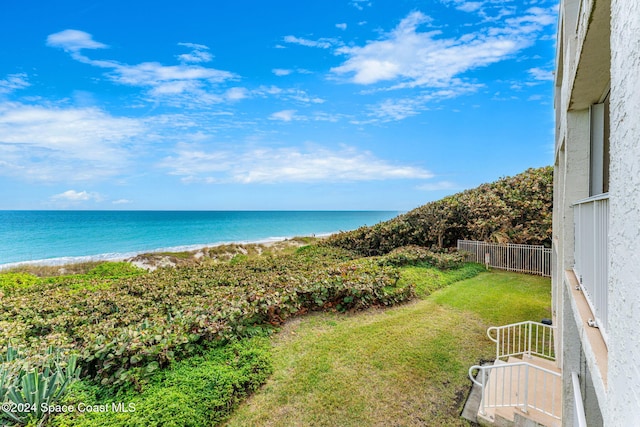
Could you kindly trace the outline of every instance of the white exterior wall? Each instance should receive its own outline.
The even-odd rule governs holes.
[[[553,232],[555,268],[553,274],[553,306],[562,338],[558,351],[562,356],[563,377],[563,426],[573,426],[573,390],[568,379],[573,371],[580,375],[589,426],[600,425],[615,427],[640,424],[640,0],[561,0],[556,78],[556,143]],[[578,313],[575,289],[567,280],[574,261],[574,221],[572,204],[589,195],[589,106],[600,101],[610,84],[610,106],[609,233],[608,324],[605,366],[599,365],[589,335],[595,333]]]
[[[558,34],[558,68],[556,72],[556,139],[554,185],[553,239],[556,263],[552,276],[552,292],[555,323],[562,339],[556,341],[558,358],[558,363],[566,374],[563,378],[563,425],[570,426],[573,421],[573,388],[571,380],[571,372],[578,372],[584,380],[592,377],[585,372],[586,365],[585,359],[593,359],[585,355],[581,341],[581,327],[576,323],[569,291],[570,285],[565,280],[565,270],[571,269],[574,264],[574,221],[573,202],[589,197],[590,129],[590,116],[588,107],[592,101],[581,101],[580,97],[574,94],[574,87],[585,43],[586,29],[583,25],[589,21],[586,17],[588,10],[582,9],[579,0],[564,0],[561,9],[560,26]],[[583,388],[584,399],[594,411],[594,415],[589,417],[593,426],[601,423],[600,404],[592,384]],[[576,109],[576,98],[579,104]]]
[[[610,312],[609,353],[608,410],[605,416],[605,426],[626,426],[632,421],[640,424],[640,286],[640,2],[636,0],[612,0],[611,21],[611,134],[610,201],[610,228],[609,247],[610,259],[609,296]]]

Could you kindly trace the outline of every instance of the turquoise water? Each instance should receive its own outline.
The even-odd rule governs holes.
[[[391,211],[0,211],[0,268],[27,261],[48,264],[59,264],[78,261],[106,259],[123,259],[139,253],[162,250],[186,250],[223,243],[238,242],[267,242],[296,236],[321,235],[354,229],[364,225],[372,225],[396,216],[399,212]]]

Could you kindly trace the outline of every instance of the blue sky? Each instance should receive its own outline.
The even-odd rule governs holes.
[[[0,14],[0,209],[176,209],[181,210],[342,209],[407,210],[458,191],[552,162],[553,132],[553,82],[557,0],[408,0],[248,1],[69,1],[3,0]]]

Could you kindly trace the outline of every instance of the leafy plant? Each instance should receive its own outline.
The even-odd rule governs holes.
[[[465,258],[463,254],[456,252],[447,253],[445,252],[435,252],[423,247],[412,245],[408,245],[395,249],[385,256],[381,257],[381,263],[395,266],[416,265],[426,265],[435,267],[442,270],[457,268],[461,267],[465,263]]]
[[[26,291],[0,299],[0,345],[16,344],[27,354],[35,357],[51,345],[79,353],[83,374],[105,385],[133,385],[140,388],[155,371],[199,352],[210,343],[249,336],[264,327],[279,325],[292,316],[315,310],[357,310],[376,305],[385,306],[405,301],[415,296],[412,284],[399,284],[397,268],[374,259],[352,259],[353,255],[343,249],[310,247],[288,254],[257,257],[238,262],[165,269],[115,280],[109,279],[106,287],[101,284],[106,279],[90,276],[59,278],[51,282],[43,281],[34,292]]]
[[[49,415],[48,408],[58,402],[65,393],[69,385],[79,378],[79,369],[77,365],[77,355],[73,354],[63,359],[59,353],[50,348],[45,356],[44,364],[40,367],[30,367],[28,361],[22,360],[18,351],[9,346],[0,366],[0,391],[3,403],[1,417],[21,425],[32,424],[42,425]]]
[[[91,277],[112,278],[134,277],[145,273],[145,271],[127,262],[105,262],[98,265],[87,273],[87,276]]]
[[[444,248],[455,247],[458,239],[483,240],[504,243],[518,243],[551,246],[553,178],[552,166],[535,169],[530,169],[518,175],[506,178],[432,202],[385,222],[376,225],[334,235],[325,240],[322,244],[351,250],[362,256],[384,255],[397,248],[410,245],[426,247]]]
[[[229,416],[235,407],[250,394],[259,388],[271,373],[270,341],[265,336],[258,336],[251,339],[235,340],[226,345],[216,346],[201,354],[176,363],[170,369],[155,371],[142,394],[130,389],[117,394],[84,380],[76,383],[62,403],[77,406],[80,402],[90,405],[104,405],[111,406],[113,402],[124,402],[136,411],[122,412],[66,413],[55,417],[50,424],[61,427],[82,426],[121,427],[138,426],[155,427],[214,426]]]
[[[3,273],[0,273],[0,292],[7,294],[10,294],[17,290],[21,289],[25,289],[30,287],[38,283],[39,281],[38,277],[28,273],[18,272],[7,272]]]

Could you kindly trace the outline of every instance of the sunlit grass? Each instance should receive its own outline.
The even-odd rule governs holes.
[[[512,273],[496,270],[490,273],[483,273],[476,277],[453,285],[433,295],[432,300],[436,303],[455,309],[473,312],[492,325],[499,325],[528,320],[540,321],[544,317],[551,317],[550,306],[551,294],[550,279],[536,276]]]
[[[402,268],[401,283],[412,283],[416,286],[416,295],[423,298],[440,289],[458,281],[476,276],[480,272],[486,270],[480,264],[469,263],[460,268],[448,270],[440,270],[436,268],[416,266],[409,266]]]
[[[547,314],[550,300],[548,279],[503,272],[492,272],[455,283],[420,301],[387,310],[376,310],[349,316],[325,313],[299,319],[288,324],[275,338],[273,354],[274,374],[264,387],[236,412],[228,426],[262,425],[315,426],[468,425],[459,415],[470,385],[467,375],[468,368],[482,359],[490,359],[495,352],[485,333],[489,325],[539,318]],[[420,269],[410,268],[410,275],[420,278]]]

